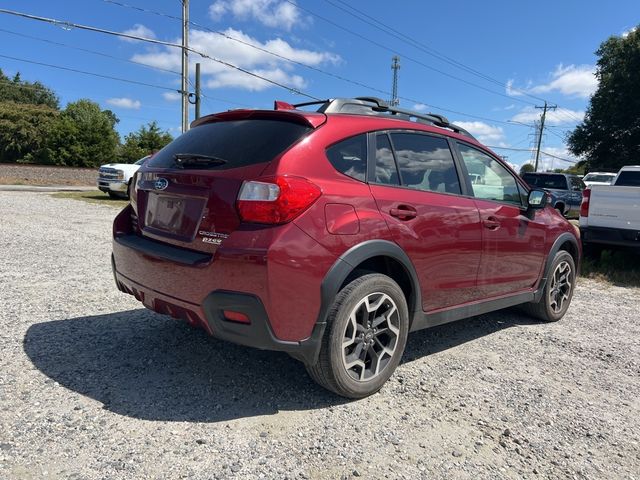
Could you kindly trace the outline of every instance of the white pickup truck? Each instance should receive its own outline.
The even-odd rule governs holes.
[[[640,166],[625,166],[619,171],[611,185],[595,185],[584,191],[579,220],[582,242],[586,253],[599,254],[603,248],[630,248],[640,252]]]
[[[99,170],[97,182],[98,189],[109,194],[111,198],[120,197],[129,198],[129,188],[134,174],[140,167],[150,156],[150,155],[144,157],[132,164],[115,163],[102,165]]]

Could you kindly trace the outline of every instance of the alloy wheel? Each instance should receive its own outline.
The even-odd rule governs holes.
[[[343,365],[350,377],[358,381],[367,381],[379,375],[391,361],[397,346],[400,329],[400,319],[397,306],[391,297],[387,294],[376,292],[368,295],[364,298],[352,309],[345,327],[342,344],[342,355]]]
[[[557,314],[563,311],[566,307],[568,303],[573,285],[573,274],[571,266],[567,261],[561,261],[555,269],[552,276],[549,292],[549,305],[552,311]]]

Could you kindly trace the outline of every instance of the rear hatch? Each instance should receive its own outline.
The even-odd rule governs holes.
[[[236,200],[243,181],[257,178],[271,162],[310,132],[318,122],[316,118],[311,121],[302,115],[281,112],[259,111],[238,111],[207,117],[196,126],[162,149],[141,168],[136,183],[136,192],[132,199],[135,214],[132,220],[136,231],[143,236],[165,243],[203,252],[214,252],[219,244],[241,224],[236,208]]]

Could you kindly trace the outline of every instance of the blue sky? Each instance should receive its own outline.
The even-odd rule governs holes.
[[[191,26],[190,46],[207,54],[317,98],[370,95],[389,98],[392,84],[391,56],[400,55],[399,89],[400,107],[440,113],[467,128],[487,145],[515,149],[531,149],[534,131],[531,126],[541,113],[533,107],[546,100],[560,107],[548,115],[543,151],[571,160],[562,138],[583,117],[589,97],[597,85],[593,73],[598,45],[611,35],[622,35],[640,22],[640,4],[635,0],[616,1],[615,8],[603,8],[601,1],[465,2],[302,0],[191,0],[190,17],[198,26]],[[0,67],[8,76],[20,72],[24,80],[40,80],[60,94],[61,104],[87,97],[114,111],[121,120],[117,128],[122,136],[153,119],[176,136],[180,129],[180,103],[175,92],[180,86],[180,52],[176,49],[0,14]],[[63,2],[4,0],[1,8],[178,43],[181,35],[180,14],[181,0],[117,0],[129,7],[102,0],[67,0]],[[191,54],[191,63],[202,62],[204,94],[203,114],[241,107],[271,108],[274,98],[295,103],[309,99],[221,64]],[[144,86],[19,61],[14,59],[34,61],[149,84]],[[518,166],[532,157],[530,152],[494,149]],[[565,167],[570,164],[544,155],[544,167]],[[136,10],[131,6],[159,12],[164,16]]]

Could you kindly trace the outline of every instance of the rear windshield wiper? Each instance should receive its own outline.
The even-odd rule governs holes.
[[[184,168],[203,166],[212,166],[223,165],[227,163],[227,160],[218,157],[201,154],[191,153],[178,153],[173,155],[176,164],[181,167]]]

